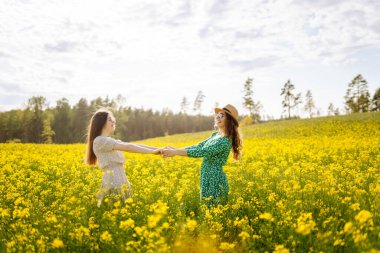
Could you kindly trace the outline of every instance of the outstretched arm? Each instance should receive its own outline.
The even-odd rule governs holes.
[[[181,148],[173,149],[164,148],[162,152],[164,158],[168,157],[172,157],[177,155],[180,156],[187,156],[187,152],[185,148]]]
[[[151,154],[161,154],[161,149],[152,147],[150,148],[149,148],[135,144],[124,142],[118,142],[117,144],[116,142],[113,148],[114,150],[118,150],[123,151],[134,153]]]
[[[147,145],[139,144],[134,144],[140,147],[142,147],[148,149],[155,150],[159,148],[157,147]]]
[[[175,149],[169,150],[171,149],[163,149],[163,157],[170,157],[178,155],[182,156],[186,156],[196,158],[213,155],[218,154],[218,153],[223,151],[224,150],[229,150],[231,147],[231,142],[226,138],[218,138],[218,139],[209,145],[207,146],[203,146],[199,147],[198,145],[190,146],[183,148]]]
[[[166,147],[162,150],[162,153],[164,158],[168,157],[172,157],[177,155],[180,156],[190,156],[189,154],[188,151],[192,151],[191,152],[194,150],[198,151],[202,149],[205,143],[212,137],[217,133],[215,131],[214,133],[213,133],[206,139],[202,141],[197,144],[182,148],[178,148]],[[195,157],[197,156],[191,156],[191,157]],[[201,157],[202,156],[198,156],[197,157]]]

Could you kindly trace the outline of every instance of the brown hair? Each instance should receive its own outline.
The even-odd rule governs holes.
[[[93,150],[93,142],[96,137],[100,135],[101,135],[103,127],[106,123],[109,115],[113,116],[112,112],[105,108],[99,108],[93,115],[90,120],[89,124],[87,128],[87,132],[86,143],[87,143],[86,152],[85,163],[91,165],[96,165],[97,161],[97,158]]]
[[[227,113],[225,113],[226,117],[226,132],[227,136],[232,142],[232,146],[233,158],[236,160],[240,160],[241,158],[242,140],[241,135],[238,128],[239,124],[232,116]]]

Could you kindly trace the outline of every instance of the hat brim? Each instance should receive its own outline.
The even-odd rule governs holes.
[[[214,111],[216,114],[220,112],[221,111],[225,111],[221,108],[218,107],[214,108]]]
[[[234,121],[237,126],[239,126],[239,123],[237,119],[235,119],[235,118],[231,113],[227,111],[222,109],[222,108],[217,107],[215,108],[214,109],[215,114],[220,113],[218,112],[222,111],[228,114],[229,114]]]

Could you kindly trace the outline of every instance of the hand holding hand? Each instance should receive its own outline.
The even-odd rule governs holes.
[[[173,148],[164,148],[162,152],[164,158],[168,157],[172,157],[175,156],[175,150],[177,149]]]
[[[163,148],[159,148],[152,150],[152,154],[161,155],[163,152]]]

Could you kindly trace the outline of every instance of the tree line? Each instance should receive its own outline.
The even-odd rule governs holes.
[[[65,143],[83,143],[86,139],[87,128],[90,118],[96,110],[102,107],[110,109],[117,119],[115,137],[126,141],[130,141],[168,135],[209,130],[213,128],[213,111],[208,115],[202,115],[202,106],[206,96],[199,90],[192,104],[186,96],[182,98],[179,113],[174,113],[169,109],[157,110],[138,108],[133,108],[129,106],[124,106],[125,99],[121,94],[112,99],[99,97],[88,102],[85,98],[81,98],[73,107],[66,98],[59,99],[54,107],[49,106],[46,98],[42,96],[32,96],[23,109],[16,109],[0,113],[0,142]],[[359,113],[371,111],[380,111],[380,88],[377,89],[372,97],[368,90],[368,83],[359,73],[348,85],[344,98],[344,112],[330,103],[327,109],[328,115],[338,115],[342,113]],[[309,117],[320,116],[320,110],[317,108],[311,91],[307,90],[303,101],[301,93],[295,91],[295,85],[288,79],[281,90],[283,113],[282,118],[300,118],[294,110],[301,109],[307,113]],[[262,115],[263,104],[254,98],[253,78],[248,77],[243,86],[243,106],[249,114],[240,114],[239,119],[242,125],[252,124],[275,119],[272,116]],[[219,106],[216,102],[215,107]]]
[[[342,111],[331,102],[329,104],[327,110],[327,115],[338,115],[342,113],[348,114],[353,113],[360,113],[374,111],[380,111],[380,88],[377,88],[372,98],[368,89],[368,83],[361,74],[357,74],[348,84],[346,92],[344,96],[344,107]],[[307,113],[310,118],[321,115],[320,109],[316,107],[316,105],[311,90],[307,90],[304,99],[302,97],[301,92],[295,92],[295,85],[288,79],[281,89],[280,93],[282,100],[283,113],[280,118],[299,118],[300,116],[295,113],[296,109],[300,109]],[[255,122],[253,123],[262,121],[262,117],[261,113],[262,105],[260,102],[253,99],[253,78],[248,78],[245,83],[244,86],[243,106],[249,111],[249,117],[243,121]]]
[[[65,143],[82,143],[86,141],[87,127],[93,113],[98,109],[102,107],[110,109],[117,119],[115,137],[127,141],[131,141],[135,140],[181,133],[195,132],[209,130],[213,128],[213,116],[207,116],[199,114],[195,115],[189,115],[183,112],[175,113],[168,109],[164,109],[161,111],[153,111],[152,109],[134,108],[127,106],[122,106],[121,101],[125,100],[120,94],[114,99],[109,99],[108,96],[104,99],[100,97],[88,102],[85,98],[81,98],[73,107],[65,97],[57,101],[55,107],[49,107],[46,98],[42,96],[34,96],[28,99],[25,109],[16,109],[0,113],[0,142]]]

